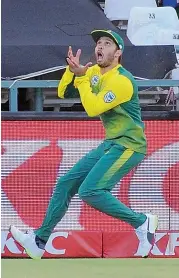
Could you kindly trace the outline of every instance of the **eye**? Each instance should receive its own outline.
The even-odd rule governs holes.
[[[112,44],[108,41],[107,40],[106,45],[110,46]]]

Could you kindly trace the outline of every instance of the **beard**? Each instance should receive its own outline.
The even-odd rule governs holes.
[[[105,68],[111,65],[109,64],[111,63],[105,62],[101,63],[98,63],[98,66],[101,68]]]
[[[114,59],[114,54],[111,54],[107,56],[105,60],[104,58],[104,61],[98,62],[97,63],[100,68],[104,68],[108,67],[113,63]]]

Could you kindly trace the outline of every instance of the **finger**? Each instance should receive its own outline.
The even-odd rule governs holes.
[[[74,67],[74,64],[72,60],[68,57],[67,56],[66,60],[69,65],[73,65]]]
[[[70,46],[69,45],[68,56],[70,58],[74,57],[73,54],[72,47]]]
[[[72,59],[71,62],[72,62],[74,66],[79,68],[80,66],[79,62],[78,62],[74,59]]]
[[[69,56],[71,52],[71,46],[69,46],[67,55],[69,58]]]
[[[92,62],[89,62],[83,67],[87,68],[91,66],[92,66]]]
[[[68,65],[72,67],[75,67],[75,65],[70,58],[66,58]]]
[[[81,49],[78,49],[76,54],[76,58],[79,60],[81,53]]]

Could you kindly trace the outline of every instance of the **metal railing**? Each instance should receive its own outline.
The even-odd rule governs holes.
[[[13,112],[17,112],[18,110],[18,89],[21,88],[35,88],[36,93],[35,96],[35,111],[38,112],[42,112],[43,110],[43,94],[42,89],[45,88],[57,88],[58,86],[59,81],[57,80],[28,80],[22,81],[2,81],[0,86],[4,89],[8,89],[9,91],[9,111]],[[164,79],[160,80],[154,80],[137,80],[137,83],[139,87],[179,87],[179,80],[168,80]],[[177,101],[177,107],[179,107],[179,98]]]

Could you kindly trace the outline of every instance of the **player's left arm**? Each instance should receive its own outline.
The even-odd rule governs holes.
[[[85,76],[76,77],[74,83],[75,87],[78,88],[78,89],[83,106],[88,115],[88,116],[92,117],[97,116],[117,106],[122,103],[129,101],[132,97],[133,93],[133,86],[131,81],[126,77],[122,75],[115,76],[110,78],[111,79],[106,80],[104,87],[97,95],[93,93],[90,84],[89,78],[86,74]]]

